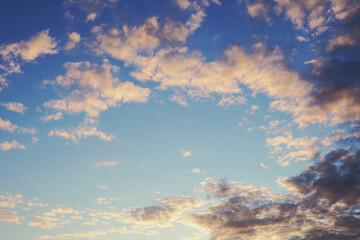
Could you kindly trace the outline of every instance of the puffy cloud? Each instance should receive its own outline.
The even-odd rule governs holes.
[[[268,16],[269,4],[268,4],[264,2],[253,2],[255,3],[247,4],[247,8],[248,12],[253,18],[257,18],[262,17],[266,20],[267,23],[271,23],[271,18]]]
[[[5,131],[12,132],[13,132],[18,129],[18,126],[13,124],[9,121],[8,120],[4,120],[0,118],[0,129]]]
[[[266,138],[266,145],[272,148],[272,153],[275,154],[280,152],[284,150],[282,146],[285,145],[287,154],[284,154],[278,157],[278,163],[283,166],[286,166],[290,164],[290,161],[305,161],[313,159],[319,155],[319,150],[317,146],[316,146],[319,142],[318,138],[314,137],[310,138],[306,136],[299,138],[294,138],[290,132],[285,132],[285,136],[279,136],[272,138]]]
[[[191,212],[204,205],[206,202],[196,200],[191,197],[185,196],[179,196],[181,197],[170,198],[166,198],[158,202],[161,204],[154,206],[149,206],[142,208],[134,208],[129,210],[122,221],[129,223],[133,223],[137,225],[153,225],[163,227],[167,227],[171,226],[171,222],[181,217],[185,214]]]
[[[21,220],[25,218],[23,217],[21,217],[17,216],[17,212],[13,211],[4,210],[0,210],[0,221],[11,222],[20,223]]]
[[[45,122],[54,121],[52,120],[56,121],[63,118],[63,114],[62,112],[58,112],[53,114],[47,115],[46,115],[40,118],[40,119]]]
[[[89,15],[88,13],[86,20],[87,22],[92,21],[94,21],[97,16],[97,14],[95,13],[90,13]]]
[[[24,114],[24,111],[28,108],[26,107],[21,103],[17,102],[9,102],[7,103],[1,103],[0,105],[6,108],[7,110],[16,112],[22,114]]]
[[[262,169],[267,169],[268,168],[265,164],[261,162],[259,165],[259,167],[264,168]]]
[[[112,167],[117,165],[121,163],[118,161],[103,161],[101,162],[96,163],[92,166],[99,167]]]
[[[0,55],[6,60],[10,60],[19,57],[26,61],[31,61],[42,55],[51,54],[55,54],[59,51],[56,49],[57,45],[55,39],[49,36],[49,30],[44,30],[39,32],[33,36],[27,41],[21,41],[16,43],[5,45],[0,46]]]
[[[4,141],[0,143],[0,150],[3,151],[7,151],[15,149],[18,149],[25,150],[26,148],[27,147],[19,143],[15,140],[11,141],[13,142]]]
[[[29,221],[28,225],[31,226],[39,226],[40,228],[47,229],[51,229],[57,227],[58,227],[57,222],[60,219],[56,218],[43,216],[36,216],[33,220]]]
[[[69,50],[75,47],[77,44],[81,39],[81,38],[78,32],[73,32],[68,34],[68,40],[64,48],[66,49],[64,50]]]
[[[229,107],[231,105],[240,105],[246,103],[246,101],[245,97],[239,96],[224,96],[218,103],[219,106],[224,107]]]
[[[196,174],[200,174],[201,172],[201,170],[197,168],[193,168],[192,170],[191,168],[191,172]]]
[[[59,129],[52,130],[47,134],[50,136],[56,136],[70,140],[75,143],[79,143],[80,139],[87,138],[92,136],[96,136],[100,138],[101,140],[105,141],[110,142],[114,139],[114,135],[109,135],[97,129],[97,127],[81,123],[81,124],[76,127],[77,128]]]
[[[360,173],[360,151],[353,155],[348,152],[348,150],[342,149],[337,149],[328,153],[319,161],[316,164],[308,166],[302,173],[297,176],[286,178],[282,180],[282,185],[288,188],[289,190],[297,192],[301,194],[307,199],[311,200],[312,203],[324,201],[330,205],[340,202],[349,206],[355,206],[359,204],[360,196],[360,181],[358,177]]]
[[[112,57],[120,59],[128,63],[134,62],[138,54],[143,52],[147,53],[151,53],[154,49],[160,45],[160,40],[157,34],[159,27],[156,16],[146,20],[144,24],[138,27],[129,27],[124,25],[121,32],[117,29],[112,29],[105,34],[100,27],[95,27],[93,31],[97,36],[97,41],[100,43],[97,49],[102,51],[98,53],[105,53],[111,55]]]
[[[182,157],[188,157],[194,155],[194,153],[188,150],[182,149],[180,149],[180,153],[182,154]]]
[[[147,101],[150,93],[149,89],[137,86],[130,82],[119,82],[118,79],[113,77],[112,71],[117,71],[118,68],[107,63],[100,65],[88,62],[76,62],[74,63],[66,63],[65,66],[67,70],[67,74],[58,76],[54,81],[45,81],[45,83],[57,85],[64,87],[68,87],[72,86],[77,87],[67,96],[62,99],[49,101],[43,104],[45,106],[60,111],[64,111],[71,114],[84,112],[91,117],[98,117],[100,112],[105,110],[109,107],[114,107],[120,105],[121,103],[136,102],[142,103]]]
[[[20,127],[14,124],[13,124],[8,120],[4,120],[0,118],[0,129],[12,133],[17,130],[17,132],[27,134],[32,134],[32,135],[37,133],[38,131],[38,130],[34,128],[30,128]]]
[[[13,195],[9,193],[5,193],[0,195],[0,207],[5,208],[15,208],[18,204],[22,204],[23,202],[23,196],[20,194]]]
[[[35,137],[32,138],[32,143],[37,143],[39,140],[39,138]]]

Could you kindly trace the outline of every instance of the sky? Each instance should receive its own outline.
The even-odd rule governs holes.
[[[138,240],[360,240],[360,2],[356,0],[53,0],[2,0],[0,6],[0,237],[4,240],[73,239]]]

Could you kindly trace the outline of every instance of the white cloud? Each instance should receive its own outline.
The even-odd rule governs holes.
[[[68,40],[65,46],[65,50],[69,50],[75,47],[77,44],[81,39],[80,34],[76,32],[73,32],[68,34]]]
[[[86,22],[93,21],[94,21],[97,16],[97,14],[93,12],[93,13],[88,14],[86,20]]]
[[[265,164],[261,162],[259,165],[259,167],[264,168],[262,169],[267,169],[268,168]]]
[[[19,143],[15,140],[11,141],[13,142],[4,141],[0,143],[0,150],[5,151],[13,150],[14,149],[18,149],[25,150],[26,148],[27,147]]]
[[[103,190],[108,189],[109,189],[109,186],[105,183],[104,182],[97,186],[98,188]]]
[[[112,72],[114,71],[118,71],[118,67],[116,67],[107,63],[100,65],[88,62],[76,62],[74,63],[66,63],[65,66],[67,70],[67,74],[58,76],[54,81],[46,81],[47,83],[64,87],[74,86],[75,89],[67,96],[58,100],[52,100],[44,103],[44,106],[60,111],[64,111],[71,114],[85,112],[90,117],[98,117],[100,112],[108,109],[108,107],[115,107],[123,103],[133,102],[142,103],[147,101],[151,90],[134,85],[132,82],[121,82],[116,78],[114,78]]]
[[[13,124],[9,121],[8,120],[4,120],[0,118],[0,129],[6,131],[11,132],[11,133],[18,129],[18,126]]]
[[[121,163],[118,161],[103,161],[101,162],[96,163],[92,166],[99,167],[112,167],[117,165]]]
[[[1,103],[0,105],[5,107],[7,110],[16,112],[22,114],[24,114],[24,111],[28,108],[26,107],[21,103],[17,102],[9,102],[7,103]]]
[[[16,43],[5,45],[0,46],[0,55],[6,60],[10,60],[19,57],[26,61],[31,61],[42,55],[49,54],[54,54],[58,53],[57,46],[55,39],[49,36],[49,30],[44,30],[37,33],[31,37],[29,41],[21,41]]]
[[[105,141],[110,142],[114,139],[114,135],[109,135],[97,129],[97,127],[81,123],[76,128],[60,129],[51,130],[48,134],[50,136],[56,136],[70,140],[75,143],[79,143],[80,139],[87,138],[92,136],[96,136],[100,138],[101,140]]]
[[[191,168],[191,172],[196,174],[200,174],[201,172],[201,170],[197,168],[193,168],[192,170]]]
[[[63,114],[62,112],[58,112],[53,114],[47,115],[46,115],[40,118],[42,121],[47,122],[52,121],[52,120],[56,121],[63,118]]]
[[[180,153],[182,154],[182,157],[188,157],[193,155],[194,153],[188,150],[182,149],[180,149]]]
[[[32,138],[32,143],[37,143],[39,140],[39,138],[35,137]]]

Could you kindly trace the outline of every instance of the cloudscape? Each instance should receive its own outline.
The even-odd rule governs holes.
[[[70,239],[139,240],[360,240],[360,1],[355,0],[34,0],[2,0],[0,7],[0,240]]]

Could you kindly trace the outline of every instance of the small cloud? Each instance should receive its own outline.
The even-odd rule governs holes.
[[[102,190],[109,189],[109,186],[105,183],[104,182],[99,185],[97,187]]]
[[[89,13],[91,14],[87,15],[86,22],[93,21],[94,21],[97,16],[97,14],[95,13]]]
[[[182,155],[182,157],[188,157],[193,155],[194,153],[188,150],[182,149],[180,149],[180,151]]]
[[[53,120],[56,121],[63,118],[63,113],[61,112],[56,112],[58,113],[47,115],[46,115],[40,118],[43,122],[48,122]]]
[[[65,46],[65,49],[68,50],[69,50],[75,47],[78,42],[79,42],[81,38],[79,34],[77,32],[73,32],[68,34],[68,40]]]
[[[32,138],[32,143],[37,143],[39,140],[39,138],[35,137]]]
[[[9,142],[5,141],[0,143],[0,150],[3,151],[7,151],[15,149],[18,149],[25,150],[26,148],[27,147],[19,143],[15,140],[11,141],[13,142]]]
[[[193,168],[192,170],[191,168],[191,172],[196,174],[200,174],[201,172],[201,170],[197,168]]]
[[[104,162],[99,162],[94,164],[93,166],[98,167],[112,167],[117,165],[121,163],[118,161],[102,161]]]
[[[259,165],[259,167],[264,168],[262,169],[267,169],[268,168],[265,164],[261,162]]]
[[[21,103],[17,102],[9,102],[7,103],[1,103],[0,105],[6,108],[7,110],[16,112],[22,114],[24,114],[24,111],[28,108],[26,107]]]
[[[301,42],[304,42],[309,40],[307,39],[302,36],[297,36],[296,39]]]
[[[157,194],[160,194],[160,191],[156,191],[153,193]]]

